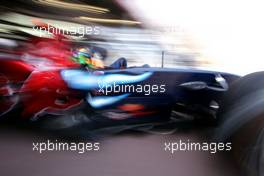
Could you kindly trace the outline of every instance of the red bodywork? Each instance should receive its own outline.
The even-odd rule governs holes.
[[[6,113],[9,109],[19,102],[23,105],[22,117],[27,118],[33,117],[42,112],[51,112],[54,110],[63,110],[73,106],[77,105],[81,102],[81,98],[79,98],[78,93],[70,90],[60,76],[60,70],[67,68],[76,68],[81,66],[70,59],[71,55],[70,49],[71,47],[70,43],[65,41],[66,37],[56,35],[54,39],[39,38],[31,40],[26,50],[18,56],[20,59],[0,59],[0,94],[1,98],[0,105],[1,106],[0,115]],[[18,95],[18,102],[12,98],[14,95]]]

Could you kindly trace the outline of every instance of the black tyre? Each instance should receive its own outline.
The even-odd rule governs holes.
[[[216,131],[216,136],[218,141],[225,142],[232,142],[234,156],[243,170],[246,175],[251,176],[264,176],[264,106],[264,72],[258,72],[246,76],[240,79],[230,86],[229,90],[225,96],[221,104],[221,108],[218,114],[218,118],[219,126]]]

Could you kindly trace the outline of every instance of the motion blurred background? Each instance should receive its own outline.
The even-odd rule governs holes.
[[[34,21],[38,20],[63,30],[70,30],[70,28],[77,28],[88,26],[97,27],[101,30],[98,35],[67,36],[75,43],[85,45],[90,44],[104,48],[107,52],[107,57],[106,62],[110,63],[120,57],[124,57],[128,59],[129,66],[133,66],[145,64],[149,64],[150,66],[161,67],[163,62],[163,67],[191,67],[230,72],[242,75],[255,71],[262,70],[264,67],[262,59],[263,55],[262,48],[262,44],[264,37],[263,31],[264,27],[262,17],[264,13],[262,9],[261,2],[255,1],[231,1],[225,0],[214,2],[207,0],[199,0],[201,1],[189,0],[184,1],[176,0],[172,1],[166,0],[159,1],[143,0],[116,0],[112,1],[104,0],[67,0],[63,1],[59,0],[14,0],[10,1],[6,0],[2,0],[0,4],[1,11],[0,18],[0,39],[1,57],[11,53],[18,47],[25,44],[33,36],[40,36],[39,32],[33,29],[34,25]],[[51,37],[43,31],[41,33],[41,37]]]
[[[104,51],[106,58],[106,64],[110,64],[118,58],[125,57],[128,61],[128,66],[137,66],[145,64],[155,67],[175,67],[205,69],[223,71],[243,75],[264,69],[262,44],[264,40],[264,22],[262,18],[264,14],[262,2],[255,0],[251,1],[227,0],[216,1],[202,0],[114,0],[1,0],[0,5],[0,58],[18,58],[17,52],[27,45],[32,37],[52,38],[50,34],[44,31],[36,30],[35,23],[40,22],[47,23],[59,29],[66,31],[88,27],[97,28],[99,33],[82,35],[83,31],[76,35],[67,35],[68,40],[77,45],[97,46]],[[102,142],[105,147],[99,154],[92,153],[80,156],[75,153],[50,153],[41,158],[39,154],[32,152],[32,140],[40,140],[38,135],[5,127],[0,130],[0,154],[4,160],[0,164],[0,175],[56,175],[75,175],[76,173],[84,175],[171,175],[176,172],[182,175],[205,175],[216,176],[228,175],[233,176],[239,174],[234,163],[229,160],[222,153],[215,155],[200,152],[196,153],[178,153],[172,157],[162,151],[162,145],[165,139],[162,135],[142,135],[126,134],[106,139]],[[196,129],[181,133],[165,136],[168,140],[190,139],[196,141],[205,141],[203,130]]]

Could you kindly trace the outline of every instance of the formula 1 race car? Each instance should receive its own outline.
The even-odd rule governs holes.
[[[1,59],[1,78],[1,111],[2,119],[11,119],[15,117],[26,120],[37,121],[45,121],[47,127],[57,129],[70,127],[86,124],[88,131],[100,128],[115,126],[131,126],[140,124],[164,122],[169,121],[172,116],[175,116],[190,120],[201,120],[211,122],[216,119],[216,113],[219,107],[223,93],[227,91],[229,84],[238,79],[238,76],[226,73],[195,70],[174,69],[162,68],[138,67],[122,69],[110,69],[89,71],[81,67],[77,67],[73,62],[71,66],[57,66],[47,70],[33,70],[37,68],[21,60],[15,60]]]
[[[81,48],[72,52],[73,47],[66,37],[55,33],[53,38],[34,38],[28,42],[29,46],[25,47],[19,52],[3,55],[0,60],[0,90],[1,99],[0,103],[1,107],[0,112],[1,120],[17,119],[24,120],[28,119],[32,122],[39,122],[48,128],[63,129],[80,125],[85,125],[87,131],[109,127],[118,126],[129,126],[130,129],[135,125],[150,123],[167,122],[174,116],[190,120],[201,120],[210,122],[215,121],[217,112],[223,93],[227,91],[230,84],[239,78],[238,76],[226,73],[197,70],[158,68],[152,68],[146,65],[139,67],[127,67],[126,61],[123,57],[109,67],[104,67],[101,60],[97,59],[99,54],[93,53],[91,48]],[[46,24],[40,24],[45,27]]]

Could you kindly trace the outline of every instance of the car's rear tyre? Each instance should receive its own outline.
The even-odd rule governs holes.
[[[218,115],[219,126],[216,131],[216,136],[219,141],[223,142],[232,142],[234,156],[243,170],[244,173],[249,176],[263,176],[264,174],[264,104],[264,72],[258,72],[246,76],[240,79],[232,85],[222,101]]]

